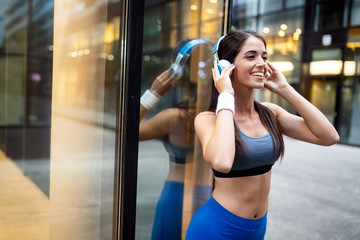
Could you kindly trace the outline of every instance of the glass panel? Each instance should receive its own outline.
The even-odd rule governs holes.
[[[312,61],[316,61],[331,60],[341,60],[342,58],[342,56],[341,49],[337,48],[332,48],[334,49],[317,49],[312,51]]]
[[[360,0],[353,0],[351,12],[351,16],[350,23],[351,26],[355,26],[360,25],[360,14],[358,14],[360,10]]]
[[[278,11],[282,9],[282,5],[283,5],[282,1],[276,0],[260,0],[260,2],[259,13],[262,14],[272,12]]]
[[[341,121],[340,132],[339,130],[341,141],[343,142],[347,142],[349,138],[350,132],[350,123],[352,119],[352,108],[353,90],[354,88],[353,83],[353,79],[349,78],[347,78],[344,82],[344,83],[342,87],[342,104],[341,111],[342,109]]]
[[[191,1],[182,1],[168,2],[161,4],[146,4],[144,20],[146,26],[144,30],[143,64],[142,73],[141,93],[144,94],[148,89],[155,90],[161,97],[161,101],[156,105],[147,109],[141,106],[140,111],[141,116],[138,171],[136,233],[136,239],[184,239],[187,227],[194,212],[207,201],[211,194],[212,188],[212,171],[202,158],[201,145],[195,135],[193,121],[196,114],[208,108],[212,81],[211,70],[213,63],[212,46],[221,35],[223,23],[223,1],[211,1],[207,0]],[[169,79],[171,72],[169,68],[175,62],[179,52],[183,53],[182,60],[177,62],[182,70],[182,77]],[[156,87],[160,80],[164,81],[162,87]],[[191,41],[199,38],[199,42]]]
[[[325,115],[332,124],[334,124],[335,112],[336,90],[336,81],[328,80],[323,80],[315,79],[311,81],[310,96],[310,101]]]
[[[247,19],[239,18],[240,19],[233,17],[233,19],[231,23],[233,28],[246,29],[254,30],[257,29],[257,22],[258,22],[257,18],[245,18]]]
[[[256,16],[258,12],[258,0],[234,0],[233,3],[232,12],[238,16],[243,17],[241,18],[247,17]]]
[[[51,168],[50,203],[51,207],[50,226],[50,239],[111,239],[113,230],[113,201],[115,154],[116,150],[115,141],[116,137],[115,132],[117,104],[119,100],[117,93],[119,81],[119,55],[123,40],[119,39],[120,21],[121,17],[120,13],[121,5],[120,1],[111,1],[95,0],[93,1],[56,1],[54,15],[54,71],[52,109]]]
[[[311,55],[312,57],[312,62],[310,62],[310,74],[313,75],[337,75],[341,74],[343,65],[342,58],[342,53],[341,49],[335,48],[333,49],[319,49],[313,50]]]
[[[48,239],[49,233],[49,219],[50,145],[51,104],[53,25],[53,12],[54,4],[52,0],[31,0],[27,1],[15,0],[2,0],[0,4],[0,173],[1,195],[0,238],[6,240],[23,239],[30,235],[33,239]]]
[[[316,6],[315,16],[314,27],[314,31],[318,31],[323,30],[340,28],[343,27],[344,23],[345,6],[345,1],[342,1],[332,0],[330,1],[322,1],[317,3]]]
[[[305,6],[305,0],[285,0],[286,9],[287,8],[291,8],[296,7]]]
[[[351,111],[351,116],[349,124],[349,134],[348,143],[351,144],[360,145],[360,84],[358,78],[357,81],[353,89],[353,94],[351,106],[352,112]],[[346,97],[348,96],[343,96]]]
[[[354,28],[349,30],[349,36],[347,45],[346,58],[344,73],[347,77],[343,85],[342,92],[342,113],[340,135],[341,133],[341,141],[345,143],[360,145],[360,97],[359,93],[360,85],[359,81],[360,69],[360,34],[358,28]]]

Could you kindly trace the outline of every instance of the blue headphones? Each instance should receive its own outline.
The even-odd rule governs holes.
[[[231,63],[227,60],[223,59],[219,60],[218,53],[218,49],[221,41],[226,35],[225,33],[215,44],[213,49],[213,53],[216,63],[217,61],[217,66],[220,73],[221,73],[223,69],[231,65]]]
[[[178,53],[174,63],[173,63],[171,67],[172,69],[172,73],[175,74],[175,78],[178,79],[179,79],[183,76],[184,72],[184,69],[186,62],[189,58],[192,50],[196,47],[203,43],[209,44],[208,43],[206,40],[200,39],[195,39],[190,41],[183,46]]]

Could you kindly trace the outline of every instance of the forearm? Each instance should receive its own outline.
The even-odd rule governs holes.
[[[307,100],[292,87],[288,85],[278,94],[285,99],[296,111],[303,119],[307,127],[321,142],[325,144],[329,141],[336,141],[338,138],[338,134],[333,126],[324,115],[323,113]]]
[[[147,111],[147,109],[143,106],[140,104],[140,112],[139,116],[140,114],[139,119],[140,123],[146,113]]]

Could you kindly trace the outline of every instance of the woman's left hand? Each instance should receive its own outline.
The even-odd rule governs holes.
[[[280,94],[282,91],[284,89],[289,85],[284,75],[278,70],[268,61],[266,63],[269,69],[267,75],[265,79],[265,87],[271,91],[275,93]]]

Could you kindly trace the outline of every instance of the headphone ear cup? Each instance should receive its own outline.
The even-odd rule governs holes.
[[[219,61],[217,67],[218,65],[218,68],[221,75],[222,70],[227,67],[231,65],[231,63],[227,60],[223,59]]]

